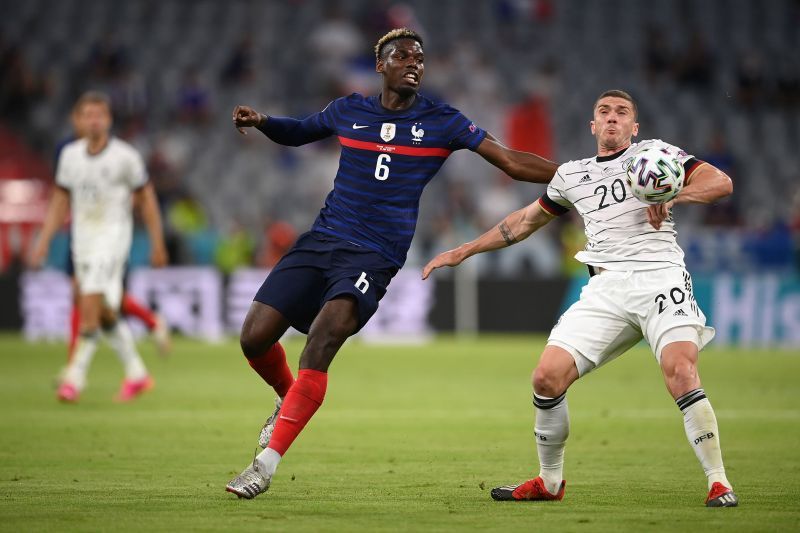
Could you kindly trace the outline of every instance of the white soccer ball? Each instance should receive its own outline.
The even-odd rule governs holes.
[[[683,165],[676,157],[659,148],[650,148],[635,155],[626,168],[628,185],[633,195],[642,202],[650,205],[665,203],[675,198],[681,190],[684,184],[685,172]]]

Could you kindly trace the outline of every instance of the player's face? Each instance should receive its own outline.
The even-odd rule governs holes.
[[[385,52],[384,58],[377,63],[376,70],[385,76],[385,85],[390,89],[402,95],[409,95],[418,91],[424,74],[424,56],[421,44],[413,39],[399,39],[388,44],[389,51]]]
[[[631,143],[631,138],[637,135],[639,125],[635,120],[635,115],[631,102],[625,99],[617,97],[604,97],[596,103],[594,111],[594,119],[590,123],[592,134],[598,139],[598,145],[606,149],[623,148]]]
[[[110,112],[107,106],[103,103],[85,102],[76,113],[74,123],[76,134],[81,137],[97,138],[107,135],[110,129],[112,120]]]

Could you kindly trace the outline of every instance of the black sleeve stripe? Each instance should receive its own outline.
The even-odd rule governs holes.
[[[546,193],[540,197],[539,202],[542,208],[546,211],[552,215],[556,216],[560,216],[568,212],[569,209],[553,201]]]
[[[685,177],[688,178],[691,174],[700,164],[705,162],[700,160],[694,157],[692,157],[683,163],[685,173]]]

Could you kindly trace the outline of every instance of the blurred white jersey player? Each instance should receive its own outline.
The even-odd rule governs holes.
[[[65,146],[59,160],[56,177],[56,185],[70,192],[72,220],[72,251],[76,277],[82,294],[103,293],[105,303],[113,310],[119,309],[122,292],[122,276],[130,249],[133,229],[131,194],[147,184],[147,175],[142,159],[132,146],[116,138],[110,138],[105,148],[98,154],[89,154],[89,139],[81,138]]]
[[[64,220],[67,210],[71,207],[72,254],[80,299],[80,337],[73,357],[65,372],[57,396],[64,401],[76,401],[86,384],[88,370],[96,348],[101,327],[124,366],[125,376],[116,399],[127,402],[152,387],[153,383],[135,346],[132,335],[125,322],[117,319],[123,290],[123,275],[131,244],[133,227],[132,210],[134,204],[139,206],[151,240],[153,266],[164,266],[166,258],[158,206],[141,157],[132,146],[110,135],[111,113],[109,99],[101,93],[90,92],[83,95],[76,104],[75,113],[84,133],[83,137],[66,145],[61,152],[57,166],[56,185],[39,241],[32,260],[36,267],[43,262],[53,235]]]
[[[603,93],[595,103],[591,130],[597,141],[598,155],[561,165],[541,199],[510,215],[497,226],[473,241],[435,257],[423,270],[424,279],[436,268],[457,265],[472,255],[509,246],[524,239],[557,216],[575,208],[584,221],[587,240],[586,249],[575,255],[578,260],[588,265],[591,276],[578,301],[567,310],[554,327],[532,378],[536,413],[535,432],[540,465],[539,476],[521,484],[494,488],[491,494],[495,500],[561,500],[564,494],[563,463],[569,424],[566,391],[575,380],[620,355],[644,338],[650,345],[661,368],[668,389],[684,416],[684,426],[688,439],[707,476],[709,491],[705,502],[708,507],[727,507],[739,505],[723,466],[716,417],[703,389],[696,369],[698,353],[715,335],[693,297],[691,278],[684,267],[683,253],[678,245],[670,208],[677,202],[709,203],[732,193],[731,179],[719,170],[662,141],[650,140],[632,145],[632,137],[639,133],[634,100],[624,91],[613,90]],[[658,148],[674,156],[684,166],[686,185],[674,200],[650,207],[633,197],[625,179],[627,165],[638,152],[648,148]]]

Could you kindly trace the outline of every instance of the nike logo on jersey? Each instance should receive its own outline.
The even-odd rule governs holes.
[[[354,123],[352,126],[353,129],[358,129],[367,128],[370,126],[368,125],[357,125],[357,123]]]

